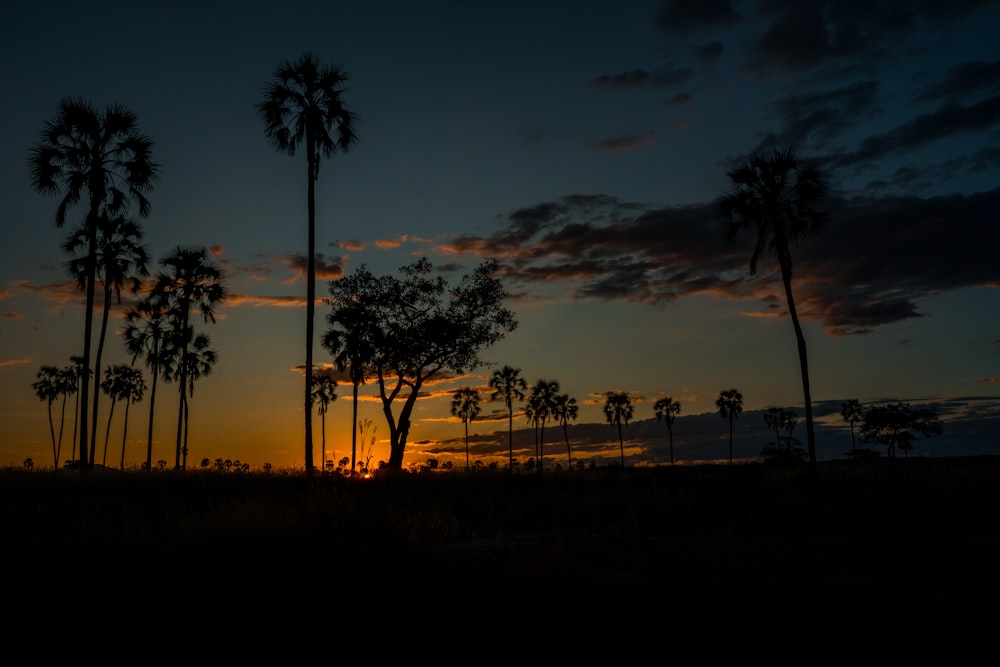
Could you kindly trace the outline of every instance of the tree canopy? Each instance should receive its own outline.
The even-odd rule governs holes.
[[[375,276],[365,266],[328,284],[330,296],[324,302],[331,307],[327,319],[331,330],[348,331],[359,322],[365,322],[361,333],[367,340],[366,375],[376,380],[390,434],[390,456],[386,466],[390,469],[401,469],[413,408],[423,386],[431,378],[447,373],[463,373],[486,364],[480,354],[483,349],[496,343],[518,326],[513,313],[503,305],[508,294],[497,276],[498,264],[487,260],[453,287],[442,277],[432,275],[432,263],[425,257],[400,268],[400,276]],[[393,404],[399,398],[403,403],[397,414],[393,412]]]

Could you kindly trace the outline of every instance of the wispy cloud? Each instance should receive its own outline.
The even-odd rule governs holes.
[[[591,152],[608,153],[631,151],[642,149],[652,146],[656,140],[656,132],[652,130],[644,135],[632,135],[608,139],[588,146],[587,150]]]

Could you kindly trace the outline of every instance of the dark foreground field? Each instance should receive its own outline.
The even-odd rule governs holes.
[[[544,634],[548,641],[590,642],[609,634],[619,641],[674,641],[697,628],[764,638],[822,631],[848,641],[889,632],[969,631],[1000,616],[1000,458],[967,458],[825,463],[816,476],[754,465],[554,472],[543,476],[453,472],[359,480],[239,473],[90,473],[0,471],[0,517],[3,527],[4,606],[19,618],[49,624],[57,616],[72,628],[91,621],[112,631],[119,622],[200,629],[237,623],[252,628],[302,622],[304,634],[321,627],[380,635],[395,624],[442,636],[476,631],[493,640]]]

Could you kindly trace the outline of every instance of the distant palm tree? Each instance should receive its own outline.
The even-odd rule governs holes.
[[[488,385],[493,390],[491,400],[504,399],[509,413],[509,470],[513,474],[514,462],[512,452],[512,432],[513,400],[524,400],[524,392],[527,388],[526,382],[520,375],[520,369],[506,365],[502,368],[494,371]]]
[[[657,421],[664,420],[668,430],[670,449],[670,464],[674,465],[674,450],[672,432],[672,425],[679,414],[681,409],[680,403],[669,396],[657,400],[654,404],[654,410]]]
[[[557,421],[562,425],[567,448],[568,464],[568,469],[572,471],[572,461],[570,444],[568,436],[568,423],[576,419],[578,414],[578,407],[575,398],[571,398],[566,394],[561,394],[555,398],[552,409],[552,413],[553,419]]]
[[[806,345],[792,293],[793,262],[790,248],[800,240],[815,235],[825,227],[826,215],[817,208],[826,195],[827,187],[823,172],[801,161],[792,149],[772,149],[754,151],[726,172],[732,184],[731,191],[718,199],[718,206],[728,222],[727,239],[730,243],[743,231],[749,229],[757,236],[750,264],[750,273],[755,274],[759,257],[766,251],[772,251],[778,260],[787,304],[796,337],[804,397],[809,463],[812,473],[816,468],[816,452]]]
[[[74,426],[72,442],[73,444],[71,458],[72,462],[76,460],[77,433],[79,418],[81,398],[81,386],[83,374],[92,375],[92,371],[85,367],[82,356],[72,355],[70,358],[70,365],[64,368],[64,372],[67,374],[67,383],[72,375],[75,381],[75,387],[73,391],[76,395],[76,399],[74,402]]]
[[[623,425],[627,425],[633,414],[633,410],[630,397],[626,392],[607,392],[604,408],[604,412],[609,424],[617,425],[620,442],[621,460],[622,467],[625,467],[622,429]]]
[[[157,382],[161,374],[162,348],[165,338],[171,330],[169,304],[165,294],[154,291],[125,313],[126,326],[121,333],[127,350],[132,356],[132,365],[141,357],[151,372],[151,384],[147,433],[147,446],[145,468],[148,472],[152,470],[152,452],[154,412]]]
[[[560,389],[559,382],[541,379],[533,386],[529,403],[534,407],[534,417],[537,421],[539,429],[538,450],[538,470],[541,475],[544,468],[544,432],[545,424],[551,415]]]
[[[59,369],[54,366],[41,366],[36,375],[37,380],[32,385],[37,397],[47,403],[48,417],[55,469],[58,469],[59,452],[58,452],[52,414],[52,405],[60,393],[61,382]]]
[[[347,110],[343,102],[348,75],[336,67],[322,66],[313,54],[306,52],[293,62],[283,62],[273,72],[274,79],[265,89],[263,99],[255,105],[266,135],[277,151],[294,156],[297,149],[304,143],[307,165],[307,212],[308,216],[306,348],[305,407],[305,462],[307,474],[313,470],[311,412],[313,333],[315,301],[315,189],[321,157],[329,157],[338,152],[348,152],[357,140],[354,127],[356,122],[355,114]]]
[[[98,262],[98,226],[103,216],[124,215],[132,203],[136,205],[140,216],[147,217],[152,209],[144,194],[151,189],[160,167],[152,161],[153,142],[138,130],[136,115],[121,105],[108,106],[102,113],[84,99],[65,98],[60,101],[55,118],[45,123],[40,140],[31,149],[28,162],[33,188],[43,195],[63,195],[56,212],[56,226],[63,227],[70,208],[82,200],[86,201],[87,212],[84,221],[86,231],[88,260],[85,267],[86,299],[82,365],[88,372],[83,373],[80,394],[80,446],[81,470],[85,472],[93,461],[86,456],[90,428],[88,424],[93,313]]]
[[[331,371],[326,369],[314,372],[313,377],[312,400],[319,404],[318,411],[321,417],[321,470],[325,470],[326,461],[325,456],[325,416],[328,410],[329,404],[333,402],[337,399],[336,391],[337,384]]]
[[[189,355],[189,347],[197,340],[190,322],[191,309],[199,309],[205,322],[215,322],[215,307],[224,301],[226,294],[222,281],[222,272],[209,257],[206,248],[183,248],[178,246],[160,262],[168,270],[160,272],[152,291],[159,298],[165,299],[170,308],[170,335],[167,341],[170,347],[162,350],[170,359],[173,376],[178,382],[180,395],[175,458],[175,468],[181,468],[181,460],[186,446],[182,447],[182,435],[186,441],[185,412],[186,399],[185,392],[189,385],[187,374],[194,366]]]
[[[141,284],[139,277],[149,275],[147,267],[149,257],[145,247],[140,242],[143,234],[141,226],[132,219],[119,216],[113,217],[103,216],[98,223],[97,277],[103,285],[103,305],[101,327],[95,354],[95,367],[100,369],[106,336],[109,315],[113,299],[121,304],[121,290],[126,287],[132,294],[138,294]],[[87,230],[82,226],[72,233],[64,243],[63,250],[72,254],[87,246]],[[68,261],[69,272],[76,277],[81,287],[85,287],[88,264],[91,258],[85,255]],[[94,394],[90,462],[94,464],[94,447],[96,440],[99,393]]]
[[[850,399],[841,403],[841,415],[844,420],[850,423],[852,440],[852,452],[854,452],[856,447],[855,442],[855,437],[854,424],[864,419],[865,410],[858,399]]]
[[[108,369],[113,371],[115,378],[114,383],[106,387],[102,383],[102,388],[113,400],[112,406],[108,419],[108,430],[110,434],[111,415],[116,401],[125,400],[125,409],[122,438],[120,470],[124,471],[124,463],[128,424],[129,409],[131,404],[142,400],[146,389],[145,381],[141,370],[132,366],[121,364]],[[106,457],[107,442],[106,438],[105,451]]]
[[[69,396],[78,394],[79,384],[79,368],[73,363],[59,370],[58,379],[58,384],[59,392],[62,397],[61,414],[57,451],[57,455],[61,455],[61,447],[63,440],[65,421],[66,404]],[[74,405],[78,404],[75,398]],[[75,444],[75,431],[73,438]],[[73,418],[76,419],[76,413]]]
[[[167,342],[167,353],[164,357],[164,380],[168,382],[178,381],[180,390],[180,411],[183,426],[181,452],[181,458],[174,466],[182,470],[186,468],[186,460],[188,452],[189,412],[189,398],[193,397],[194,386],[196,381],[210,374],[213,367],[218,360],[218,353],[210,347],[210,338],[205,334],[194,334],[193,327],[188,326],[186,335],[174,330],[170,337],[174,339]]]
[[[480,413],[480,396],[477,389],[470,387],[465,387],[455,391],[451,405],[451,414],[460,418],[463,422],[465,426],[466,462],[466,470],[469,470],[469,447],[468,424]]]
[[[118,364],[109,366],[105,369],[104,378],[100,384],[101,390],[112,400],[108,415],[102,461],[102,465],[106,468],[107,451],[113,414],[116,403],[120,400],[125,399],[128,392],[126,374],[132,369],[128,365]]]
[[[742,411],[742,406],[743,396],[736,388],[722,391],[716,401],[716,405],[719,410],[720,415],[724,418],[728,418],[730,429],[729,464],[732,465],[733,459],[733,430],[734,420],[738,418]]]
[[[342,371],[347,371],[353,385],[351,471],[353,475],[355,469],[357,453],[358,396],[360,384],[364,384],[367,371],[372,362],[375,348],[372,338],[371,314],[368,301],[363,297],[352,301],[342,300],[327,314],[327,321],[330,325],[321,340],[321,345],[332,355],[335,366]],[[365,267],[361,267],[355,274],[354,280],[361,285],[370,284],[368,280],[374,281],[374,277]]]

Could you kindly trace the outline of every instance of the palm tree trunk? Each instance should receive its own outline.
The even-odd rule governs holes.
[[[539,436],[539,472],[540,476],[543,472],[544,454],[544,420],[540,421]]]
[[[180,386],[177,431],[175,451],[175,469],[181,469],[181,457],[182,439],[184,423],[185,401],[185,388],[182,370],[182,378]]]
[[[50,427],[50,436],[52,445],[54,460],[54,468],[58,470],[58,458],[56,448],[56,441],[52,416],[52,405],[53,401],[49,398],[48,403],[48,419]]]
[[[104,297],[104,303],[101,328],[98,343],[96,348],[95,365],[95,379],[93,409],[93,422],[92,427],[93,431],[91,439],[91,466],[94,462],[94,446],[96,441],[98,417],[98,408],[100,392],[97,379],[101,366],[103,348],[106,337],[106,333],[109,315],[111,296],[111,292],[109,280],[105,276]],[[105,459],[106,457],[107,437],[106,435],[105,452]]]
[[[566,442],[567,449],[568,465],[568,469],[571,470],[572,468],[572,463],[570,443],[568,437],[568,429],[566,424],[564,422],[563,426],[564,430],[564,438]]]
[[[110,433],[110,428],[115,405],[117,401],[113,399],[109,413],[106,429],[106,434],[103,453],[102,466],[106,467],[106,462],[108,445]]]
[[[73,443],[71,457],[71,461],[76,461],[77,435],[77,427],[79,419],[80,395],[80,381],[78,377],[77,382],[77,388],[76,397],[74,403],[74,427],[72,441]]]
[[[782,262],[781,267],[788,308],[792,320],[796,338],[802,381],[808,450],[810,472],[815,473],[817,464],[812,405],[808,369],[806,344],[803,332],[797,314],[791,288],[791,276],[790,265],[786,270],[786,263]]]
[[[670,447],[670,463],[672,467],[674,464],[674,451],[672,433],[672,429],[670,424],[668,420],[668,431]]]
[[[311,392],[313,373],[312,363],[313,355],[313,335],[315,300],[315,187],[316,173],[314,140],[311,130],[307,129],[307,138],[306,142],[308,181],[307,187],[308,225],[306,329],[305,392],[305,463],[307,475],[313,471],[313,456],[311,406]]]
[[[61,445],[63,437],[65,418],[65,411],[66,407],[67,393],[63,392],[63,398],[61,412],[61,420],[57,446],[55,450],[55,466],[58,470],[58,463],[61,453]]]
[[[149,419],[147,433],[147,446],[146,467],[147,471],[152,471],[152,447],[153,431],[154,409],[156,391],[158,374],[158,363],[153,363],[151,368],[152,374],[149,415]],[[154,359],[157,352],[156,348],[154,345]]]
[[[120,466],[120,470],[124,472],[124,464],[127,430],[129,409],[130,405],[130,398],[126,398],[126,406],[124,418],[122,445],[122,450]]]
[[[465,433],[466,455],[466,471],[470,470],[469,469],[469,447],[468,426],[468,422],[466,419],[465,424]]]
[[[88,449],[88,419],[91,359],[90,353],[92,342],[93,310],[95,298],[97,243],[97,222],[100,197],[91,190],[91,207],[88,216],[88,263],[86,275],[86,285],[87,293],[85,315],[84,350],[82,357],[83,374],[80,401],[80,470],[85,473],[93,464],[93,451]],[[95,372],[95,387],[97,381]]]
[[[625,467],[624,458],[623,442],[622,427],[620,420],[618,424],[618,429],[620,441],[620,446],[621,464],[623,468]]]
[[[357,416],[358,406],[358,382],[353,382],[352,429],[351,467],[351,474],[353,475],[355,468],[356,448],[358,424]]]
[[[732,465],[733,459],[733,417],[731,413],[729,417],[730,431],[729,456],[729,465]]]
[[[512,475],[513,471],[512,441],[512,407],[509,403],[509,471]]]

